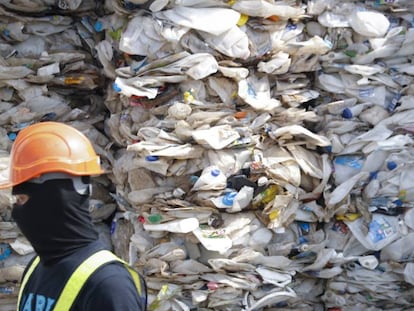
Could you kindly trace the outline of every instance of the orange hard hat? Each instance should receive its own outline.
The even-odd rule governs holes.
[[[0,189],[10,188],[21,183],[40,176],[45,173],[60,172],[76,176],[95,175],[101,174],[105,171],[101,169],[99,156],[95,153],[94,149],[89,139],[80,131],[66,124],[57,122],[41,122],[29,126],[21,130],[18,134],[12,146],[10,157],[9,180],[0,184]]]

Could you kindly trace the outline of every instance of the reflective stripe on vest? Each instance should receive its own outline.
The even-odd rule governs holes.
[[[137,272],[132,269],[127,263],[109,251],[105,250],[102,250],[89,257],[76,268],[65,285],[60,295],[54,308],[54,310],[69,310],[84,285],[93,272],[106,263],[116,261],[123,263],[131,275],[140,297],[142,293],[140,278]],[[19,310],[22,294],[29,278],[40,261],[39,257],[36,257],[27,271],[22,281],[18,297],[17,310]]]
[[[40,258],[37,256],[33,261],[27,271],[21,283],[21,284],[18,296],[17,306],[17,310],[19,310],[23,291],[30,276],[39,263],[40,262]]]

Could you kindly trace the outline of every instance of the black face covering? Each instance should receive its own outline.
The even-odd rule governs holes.
[[[94,228],[88,211],[89,205],[89,195],[81,195],[74,190],[72,180],[68,179],[60,179],[58,180],[48,180],[41,184],[38,184],[26,182],[13,188],[12,194],[26,194],[31,198],[23,205],[15,205],[12,212],[12,216],[15,221],[22,232],[30,242],[44,264],[51,263],[96,240],[98,235]]]

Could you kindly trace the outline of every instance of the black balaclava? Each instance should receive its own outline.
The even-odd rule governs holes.
[[[15,205],[12,211],[12,216],[15,221],[22,232],[31,244],[43,263],[50,264],[55,262],[63,257],[72,253],[76,250],[98,239],[98,235],[94,228],[89,212],[89,193],[84,195],[79,194],[75,189],[71,179],[55,179],[48,180],[40,184],[28,182],[13,187],[12,194],[27,194],[30,198],[24,205]]]

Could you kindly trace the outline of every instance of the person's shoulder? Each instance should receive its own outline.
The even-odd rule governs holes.
[[[90,307],[92,305],[95,307],[103,307],[107,310],[144,310],[144,306],[146,300],[139,295],[130,273],[123,263],[115,261],[104,265],[94,272],[85,285],[81,293],[79,303],[84,306],[86,305]],[[99,308],[95,309],[90,310],[99,310]]]
[[[122,279],[131,274],[129,272],[125,265],[121,262],[113,260],[103,265],[95,272],[93,276],[95,276],[97,279],[104,280],[109,277],[111,278],[118,279]]]
[[[103,276],[108,275],[110,275],[114,277],[123,277],[130,274],[126,266],[122,262],[116,261],[111,261],[103,265],[96,271],[97,273]]]

